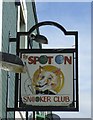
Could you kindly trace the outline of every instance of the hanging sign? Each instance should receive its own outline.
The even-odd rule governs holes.
[[[44,53],[22,53],[22,55],[21,56],[26,68],[26,72],[27,71],[24,75],[22,72],[21,77],[21,93],[22,103],[27,105],[38,106],[69,106],[73,101],[73,63],[73,53],[46,53],[42,52]]]

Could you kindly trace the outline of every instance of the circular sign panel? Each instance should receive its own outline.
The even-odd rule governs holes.
[[[45,118],[45,120],[61,120],[59,116],[55,114],[54,114],[50,113],[52,114],[47,114]]]
[[[50,90],[56,94],[60,92],[62,89],[64,85],[64,77],[63,73],[60,69],[55,66],[49,65],[48,65],[41,67],[40,65],[39,67],[34,73],[32,81],[33,79],[33,85],[35,89],[41,91],[42,90],[43,91]]]

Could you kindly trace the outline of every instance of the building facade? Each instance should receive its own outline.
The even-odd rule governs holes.
[[[16,43],[14,42],[9,42],[9,38],[16,38],[17,34],[17,32],[27,32],[31,27],[37,23],[37,19],[35,6],[35,2],[29,1],[31,2],[27,2],[24,0],[16,0],[13,2],[5,2],[1,1],[0,4],[0,13],[1,17],[0,22],[1,22],[0,29],[0,51],[3,52],[14,54],[16,55]],[[0,118],[15,118],[15,112],[7,112],[7,107],[12,108],[14,107],[15,99],[15,73],[11,72],[8,72],[0,69]],[[32,45],[33,50],[35,48],[39,49],[42,46],[39,43],[33,42],[33,47]],[[26,42],[24,39],[21,43],[21,47],[25,47]],[[35,32],[39,32],[37,29]]]

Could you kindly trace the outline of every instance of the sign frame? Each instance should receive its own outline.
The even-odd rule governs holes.
[[[79,111],[79,89],[78,84],[79,86],[78,77],[78,31],[70,31],[66,30],[63,26],[55,22],[51,21],[43,21],[45,22],[41,22],[32,27],[28,32],[17,32],[16,47],[16,55],[20,56],[21,52],[26,50],[26,51],[30,52],[28,51],[32,51],[35,52],[40,50],[38,49],[42,49],[41,44],[39,44],[39,47],[41,48],[37,49],[32,49],[31,45],[30,47],[30,42],[28,39],[27,43],[27,47],[25,48],[21,48],[20,45],[21,40],[20,37],[23,36],[27,36],[27,39],[35,29],[40,27],[43,26],[49,25],[54,26],[58,28],[62,31],[65,36],[73,36],[74,38],[74,48],[70,49],[69,47],[66,49],[61,49],[64,51],[71,52],[73,51],[76,55],[75,54],[76,64],[75,62],[76,66],[76,75],[75,84],[76,88],[74,92],[76,93],[75,100],[75,107],[61,107],[59,106],[55,108],[56,107],[51,107],[51,108],[47,106],[48,107],[39,107],[25,106],[21,105],[22,102],[20,96],[20,75],[17,73],[16,72],[15,79],[15,99],[14,108],[12,108],[13,111],[14,109],[15,111],[15,109],[21,111],[46,111],[46,110],[49,111]],[[10,111],[11,110],[10,107],[8,111]],[[55,48],[54,51],[56,50]],[[21,104],[20,102],[21,100]],[[20,107],[19,105],[20,103]]]

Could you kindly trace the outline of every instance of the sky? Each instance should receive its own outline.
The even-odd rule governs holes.
[[[91,2],[38,2],[38,0],[36,0],[36,8],[37,12],[38,22],[47,21],[52,21],[56,22],[60,24],[68,31],[78,31],[78,41],[79,47],[78,45],[79,51],[79,55],[78,53],[79,59],[79,74],[78,72],[79,80],[79,112],[54,112],[62,118],[91,118]],[[64,36],[64,35],[58,28],[49,26],[43,26],[45,27],[40,27],[40,33],[48,38],[49,42],[48,45],[43,45],[43,48],[62,48],[63,46],[70,47],[71,47],[75,44],[73,43],[74,39],[72,37],[70,38]]]

